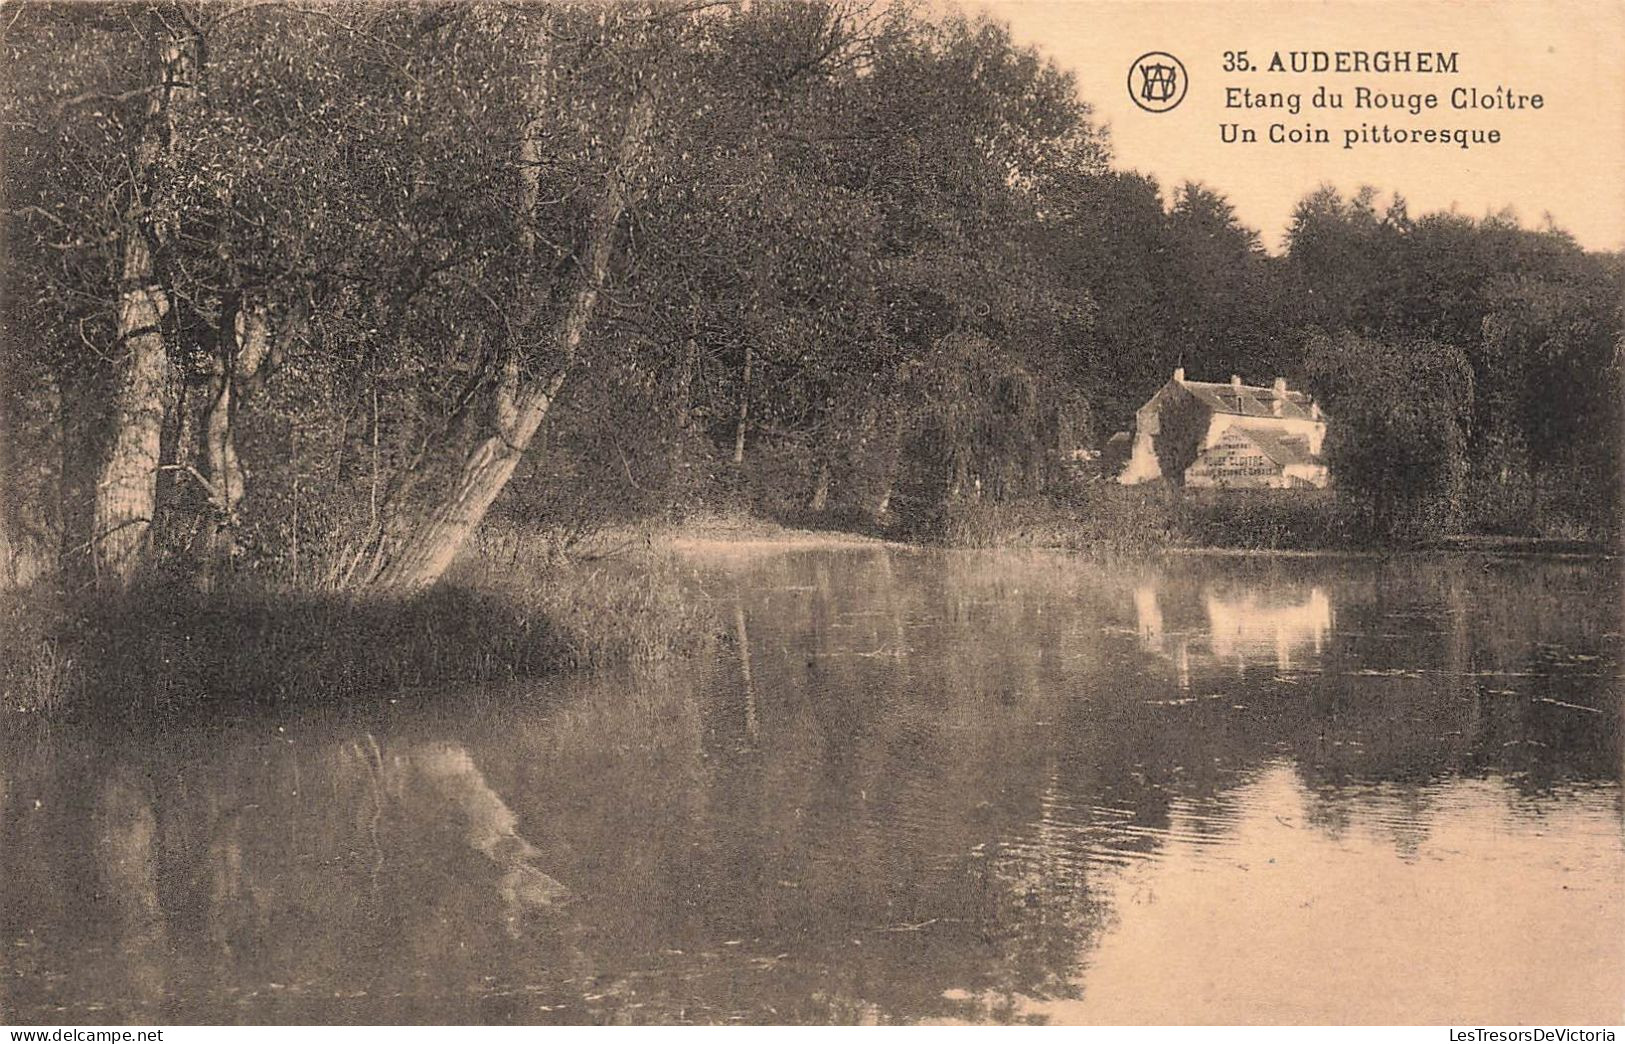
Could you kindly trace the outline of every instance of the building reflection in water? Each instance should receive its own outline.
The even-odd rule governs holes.
[[[1273,650],[1277,668],[1282,671],[1290,670],[1293,651],[1302,648],[1311,649],[1317,657],[1322,652],[1324,640],[1333,623],[1330,601],[1321,588],[1313,587],[1299,600],[1271,604],[1260,592],[1250,591],[1238,598],[1224,598],[1210,590],[1205,598],[1211,637],[1211,647],[1215,656],[1226,659],[1233,657],[1244,664]]]
[[[1238,669],[1272,662],[1278,671],[1292,670],[1295,658],[1319,657],[1335,620],[1329,597],[1319,586],[1293,590],[1249,588],[1241,591],[1203,586],[1197,599],[1189,592],[1168,591],[1149,581],[1133,591],[1140,647],[1172,661],[1180,687],[1189,687],[1193,653],[1199,665],[1205,656],[1215,663],[1234,664]]]
[[[1070,558],[865,551],[756,558],[707,581],[737,641],[651,671],[599,672],[450,693],[434,704],[322,712],[183,731],[61,733],[47,745],[0,745],[0,1019],[16,1022],[495,1023],[830,1023],[923,1021],[1442,1022],[1457,1010],[1593,1024],[1616,1014],[1625,948],[1617,923],[1625,863],[1619,827],[1618,623],[1594,599],[1618,581],[1599,564],[1513,563],[1493,572],[1465,562],[1187,560],[1115,570]]]

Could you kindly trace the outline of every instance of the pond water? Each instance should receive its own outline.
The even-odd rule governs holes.
[[[1203,558],[1107,566],[1068,556],[857,548],[691,558],[695,594],[713,604],[722,634],[709,654],[658,673],[582,675],[491,691],[403,696],[391,708],[118,737],[61,732],[10,746],[0,767],[0,1022],[1059,1022],[1618,1023],[1625,993],[1625,830],[1622,826],[1618,567],[1594,560]]]

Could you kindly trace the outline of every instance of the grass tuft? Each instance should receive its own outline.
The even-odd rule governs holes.
[[[322,593],[240,588],[204,593],[187,588],[149,587],[114,595],[75,597],[40,585],[6,592],[5,633],[0,639],[0,709],[13,712],[173,715],[215,708],[228,713],[271,705],[339,705],[404,689],[494,683],[569,668],[652,662],[688,654],[713,632],[705,613],[695,606],[675,562],[649,554],[590,561],[534,552],[521,567],[479,551],[446,583],[407,598],[384,598],[365,592]]]

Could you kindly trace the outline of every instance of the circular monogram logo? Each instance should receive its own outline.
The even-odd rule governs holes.
[[[1128,76],[1128,88],[1130,96],[1141,109],[1154,113],[1166,112],[1175,108],[1183,101],[1188,86],[1186,69],[1178,58],[1166,52],[1154,51],[1143,55],[1132,63]]]

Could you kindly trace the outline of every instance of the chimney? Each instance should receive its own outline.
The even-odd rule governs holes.
[[[1232,374],[1230,380],[1233,390],[1239,392],[1242,386],[1242,381],[1239,375]]]
[[[1310,412],[1313,419],[1317,420],[1321,420],[1321,411],[1318,402],[1311,402]]]
[[[1183,367],[1176,367],[1173,374],[1173,380],[1177,382],[1183,382],[1185,379],[1185,371]]]
[[[1275,416],[1282,416],[1283,406],[1287,396],[1287,386],[1285,378],[1277,376],[1274,381],[1274,396],[1272,400],[1272,411]]]

